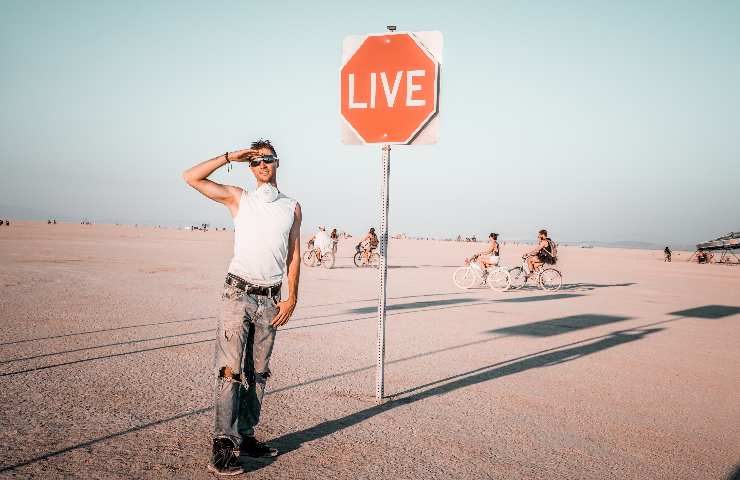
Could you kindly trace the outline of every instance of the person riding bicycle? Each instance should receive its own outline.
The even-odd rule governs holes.
[[[362,251],[363,262],[366,264],[369,262],[369,257],[372,251],[378,247],[379,241],[375,231],[374,227],[371,227],[367,235],[360,241],[359,246]]]
[[[538,240],[539,242],[536,248],[527,253],[522,257],[527,259],[530,274],[536,271],[546,263],[549,264],[555,264],[557,260],[557,252],[555,242],[549,238],[547,230],[543,229],[538,232]]]
[[[489,237],[490,242],[487,248],[483,251],[476,254],[469,259],[466,259],[466,262],[477,261],[484,270],[489,267],[498,265],[500,256],[500,249],[497,241],[498,235],[497,233],[490,233],[488,239]]]
[[[331,251],[331,240],[329,236],[325,231],[325,227],[320,225],[316,233],[308,239],[309,245],[313,244],[313,249],[317,250],[317,258],[321,259],[324,253]]]

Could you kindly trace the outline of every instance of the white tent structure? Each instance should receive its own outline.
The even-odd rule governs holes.
[[[740,232],[731,232],[727,234],[712,240],[702,242],[696,245],[697,250],[689,259],[690,262],[697,254],[716,253],[721,257],[714,263],[735,264],[740,264],[740,258],[737,253],[740,253]]]

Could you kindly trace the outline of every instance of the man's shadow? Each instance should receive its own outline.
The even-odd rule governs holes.
[[[303,443],[309,442],[328,436],[398,407],[423,400],[430,397],[441,395],[463,388],[535,368],[549,367],[577,359],[613,347],[641,339],[650,334],[662,330],[662,327],[629,331],[619,331],[587,344],[564,349],[526,356],[489,365],[412,388],[396,394],[388,401],[337,419],[329,420],[303,430],[287,434],[272,440],[271,444],[279,449],[282,455],[302,447]],[[277,459],[269,459],[256,461],[241,457],[246,471],[259,470]]]

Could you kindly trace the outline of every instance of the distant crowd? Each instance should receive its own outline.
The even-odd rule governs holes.
[[[191,232],[192,231],[201,231],[206,232],[210,229],[210,224],[204,223],[198,226],[192,225],[190,227]],[[226,231],[226,227],[220,228],[217,227],[213,229],[216,231],[222,230],[220,231]]]

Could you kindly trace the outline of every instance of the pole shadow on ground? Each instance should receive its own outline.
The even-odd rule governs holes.
[[[493,364],[413,388],[395,395],[388,401],[337,419],[327,421],[303,430],[285,435],[270,441],[284,453],[288,453],[299,448],[304,444],[330,435],[363,422],[375,416],[405,405],[417,402],[435,396],[443,395],[456,390],[533,369],[553,366],[585,357],[585,356],[620,345],[639,340],[648,335],[662,330],[662,328],[653,328],[649,329],[614,332],[601,339],[588,344],[535,355],[515,361],[507,361]],[[249,471],[258,470],[273,462],[267,461],[247,461],[245,468]]]
[[[479,298],[474,298],[466,297],[464,298],[459,298],[440,300],[423,301],[417,302],[412,302],[401,304],[395,304],[386,306],[388,311],[397,310],[403,310],[419,308],[425,308],[460,304],[474,302],[480,300]],[[347,313],[359,314],[360,313],[369,313],[376,312],[378,307],[376,306],[371,306],[367,307],[361,307],[348,310]]]

